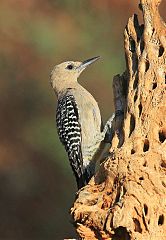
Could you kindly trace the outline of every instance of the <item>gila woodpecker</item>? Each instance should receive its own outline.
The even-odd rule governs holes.
[[[60,140],[64,146],[68,155],[69,160],[73,171],[76,178],[78,189],[86,185],[95,172],[96,161],[99,155],[102,150],[103,141],[108,133],[108,129],[111,129],[111,126],[114,116],[108,121],[104,128],[102,124],[100,112],[98,105],[93,96],[84,88],[77,82],[77,80],[82,71],[89,65],[99,59],[99,57],[95,57],[82,62],[68,61],[55,66],[51,73],[50,78],[51,85],[55,92],[57,96],[58,100],[56,115],[56,121],[58,133]]]

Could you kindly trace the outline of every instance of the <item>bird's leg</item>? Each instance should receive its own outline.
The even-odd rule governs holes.
[[[112,115],[108,120],[105,125],[102,133],[104,136],[104,142],[107,143],[111,143],[114,133],[114,125],[115,117],[115,113],[112,114]]]

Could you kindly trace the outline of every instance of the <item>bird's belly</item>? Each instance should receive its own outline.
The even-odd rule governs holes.
[[[84,115],[83,120],[81,123],[81,134],[82,138],[81,141],[83,158],[84,160],[88,160],[88,161],[92,160],[94,156],[98,150],[100,146],[100,144],[103,139],[103,137],[101,131],[101,118],[96,115],[100,113],[94,113],[94,109],[92,107],[91,111],[85,112]],[[96,112],[96,109],[95,110]]]
[[[100,111],[98,105],[96,101],[91,94],[84,89],[81,89],[79,96],[75,94],[76,101],[78,106],[79,120],[81,127],[81,145],[83,157],[83,159],[91,160],[95,154],[97,152],[99,147],[102,140],[101,125],[101,118]]]

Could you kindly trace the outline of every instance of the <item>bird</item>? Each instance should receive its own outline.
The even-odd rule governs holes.
[[[106,140],[106,135],[110,134],[110,130],[112,126],[112,122],[114,118],[114,116],[106,123],[105,128],[103,125],[99,107],[98,104],[92,95],[83,87],[78,83],[78,79],[81,73],[91,64],[97,61],[101,57],[99,56],[88,59],[82,62],[78,61],[67,61],[59,64],[55,66],[51,72],[50,77],[50,82],[53,89],[57,97],[56,122],[58,135],[61,142],[64,146],[67,153],[70,164],[76,179],[78,190],[86,185],[87,185],[92,176],[95,174],[95,168],[96,162],[103,149],[103,142],[105,138]]]

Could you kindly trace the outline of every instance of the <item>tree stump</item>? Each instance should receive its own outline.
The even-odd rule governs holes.
[[[143,14],[144,25],[139,25],[137,15],[133,15],[129,20],[124,32],[124,43],[126,62],[126,71],[121,75],[114,76],[113,84],[116,116],[115,125],[115,133],[108,158],[102,163],[98,172],[84,188],[79,192],[71,212],[77,232],[82,239],[89,239],[140,240],[166,240],[166,134],[166,26],[159,14],[158,8],[161,0],[141,0],[139,6]],[[123,116],[116,113],[124,111]]]

